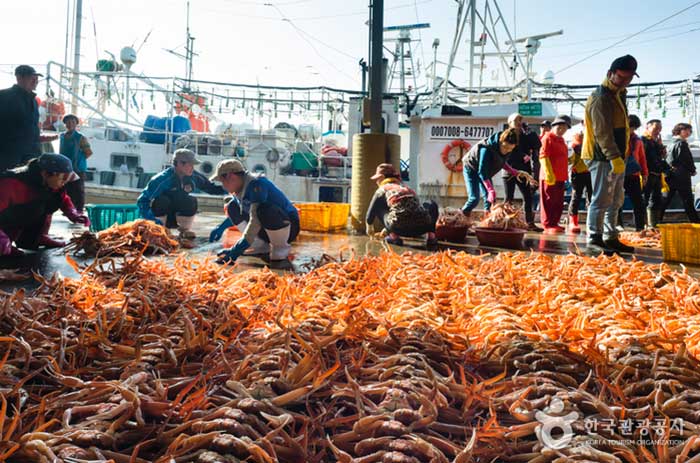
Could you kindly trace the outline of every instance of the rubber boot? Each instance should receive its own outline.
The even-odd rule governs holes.
[[[426,241],[426,248],[429,249],[433,249],[437,248],[438,242],[438,241],[434,232],[430,232],[427,234]]]
[[[182,216],[178,215],[176,218],[177,224],[181,239],[192,240],[196,238],[195,233],[191,230],[194,222],[194,216]]]
[[[652,209],[648,209],[646,210],[647,216],[647,221],[648,227],[653,228],[657,228],[657,211]]]
[[[288,241],[290,234],[291,226],[287,226],[278,230],[265,230],[270,240],[270,261],[278,261],[287,260],[291,247]]]
[[[619,253],[634,253],[635,248],[624,244],[620,242],[618,238],[609,239],[604,241],[605,247],[609,250]]]
[[[605,251],[606,247],[605,243],[601,234],[594,234],[589,236],[587,241],[588,247],[596,251]]]
[[[251,245],[244,253],[244,255],[251,256],[257,256],[266,255],[270,253],[271,248],[270,244],[259,237],[256,237]]]
[[[256,237],[251,244],[251,245],[244,253],[244,255],[249,256],[257,256],[266,255],[270,253],[270,244],[259,237]],[[244,233],[249,222],[243,221],[237,224],[236,223],[236,228],[242,233]]]
[[[392,232],[393,233],[389,233],[389,235],[385,237],[385,241],[386,243],[395,245],[399,246],[403,246],[403,241],[401,237],[397,234]]]
[[[52,216],[48,215],[45,220],[39,235],[38,242],[38,246],[43,246],[47,248],[60,248],[66,246],[66,242],[52,238],[48,234],[52,220]]]
[[[568,225],[568,233],[573,234],[579,234],[581,231],[579,223],[579,216],[577,215],[571,215],[569,216]]]

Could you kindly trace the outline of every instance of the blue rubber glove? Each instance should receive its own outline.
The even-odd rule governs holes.
[[[248,241],[242,238],[231,248],[225,249],[217,254],[218,258],[217,263],[222,264],[227,264],[235,262],[243,253],[247,249],[251,246]]]
[[[158,225],[163,226],[165,225],[160,221],[160,220],[156,218],[152,211],[150,209],[143,215],[143,219],[152,221]]]
[[[226,218],[223,222],[210,233],[209,240],[210,243],[217,241],[221,239],[226,229],[234,225],[233,224],[230,218]]]

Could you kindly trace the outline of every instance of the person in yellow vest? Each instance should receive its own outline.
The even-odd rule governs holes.
[[[581,156],[590,172],[593,188],[592,198],[587,217],[588,245],[594,249],[629,253],[634,252],[634,248],[623,244],[619,240],[617,227],[618,211],[623,206],[624,198],[625,160],[629,153],[630,130],[626,102],[626,90],[636,74],[637,60],[629,54],[613,61],[603,82],[588,98],[585,108],[585,129]]]

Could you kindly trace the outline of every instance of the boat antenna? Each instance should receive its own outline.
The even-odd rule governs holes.
[[[136,50],[137,52],[138,53],[146,43],[148,40],[150,36],[153,31],[153,29],[151,29],[147,34],[142,42]],[[132,48],[136,45],[135,44],[131,46],[133,47]]]
[[[190,34],[190,0],[187,0],[186,4],[187,12],[186,35],[186,68],[187,82],[188,90],[191,86],[192,76],[192,68],[194,52],[194,42],[195,38]]]
[[[99,60],[99,51],[97,34],[96,23],[94,13],[94,11],[91,4],[90,9],[90,10],[92,22],[95,45],[96,60]]]

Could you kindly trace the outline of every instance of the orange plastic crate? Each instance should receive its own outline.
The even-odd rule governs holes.
[[[683,223],[681,224],[660,224],[663,259],[669,261],[694,264],[700,264],[700,224]]]
[[[350,205],[346,203],[330,203],[325,202],[321,203],[296,203],[295,205],[300,213],[300,230],[322,232],[341,231],[346,229],[350,210]]]

